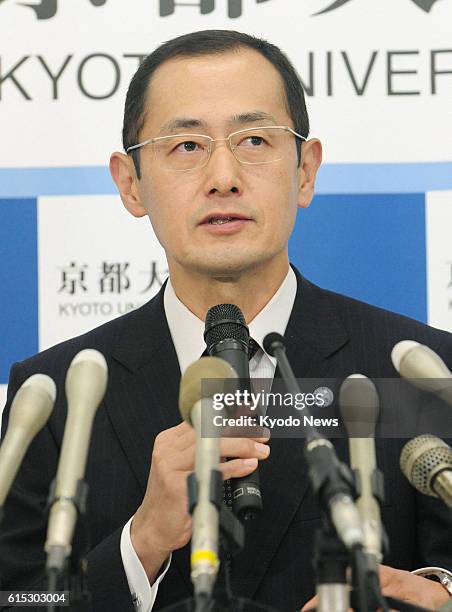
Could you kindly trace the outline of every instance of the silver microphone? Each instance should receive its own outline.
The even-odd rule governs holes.
[[[403,378],[409,379],[411,383],[422,390],[432,392],[439,396],[447,403],[452,406],[452,374],[442,359],[430,348],[417,342],[409,340],[405,340],[396,344],[393,349],[391,354],[391,358],[395,368]]]
[[[106,361],[101,353],[92,349],[86,349],[78,353],[70,364],[66,378],[66,392],[68,404],[68,412],[64,432],[61,452],[55,481],[54,500],[50,508],[48,528],[45,549],[47,556],[47,571],[61,572],[72,549],[72,540],[77,518],[77,506],[76,497],[78,484],[84,477],[93,421],[96,411],[105,393],[108,374]]]
[[[213,394],[225,393],[225,379],[237,379],[237,374],[225,360],[215,357],[203,357],[189,366],[181,379],[179,399],[179,407],[182,418],[194,427],[196,433],[195,474],[197,485],[197,497],[193,513],[193,531],[191,547],[191,576],[196,597],[211,597],[219,567],[218,552],[219,524],[219,509],[212,501],[211,485],[213,472],[219,470],[220,452],[220,437],[208,437],[202,434],[203,424],[211,424],[215,412],[213,408]],[[209,389],[201,383],[209,381]]]
[[[375,446],[375,429],[379,415],[379,399],[377,391],[373,382],[365,376],[359,374],[355,374],[348,377],[341,386],[339,401],[341,413],[349,436],[350,461],[352,469],[359,474],[360,484],[360,496],[356,502],[357,507],[362,519],[364,532],[364,551],[371,556],[373,568],[376,570],[383,557],[382,550],[382,529],[379,502],[375,496],[375,492],[381,498],[383,491],[374,492],[374,486],[377,482],[377,468]]]
[[[42,374],[36,374],[29,377],[18,390],[12,402],[10,412],[8,427],[0,449],[0,508],[2,507],[27,450],[34,436],[40,431],[47,421],[53,409],[56,393],[56,387],[54,382],[49,376]]]
[[[441,498],[448,507],[452,509],[452,448],[438,437],[427,434],[417,437],[411,440],[403,447],[400,458],[400,466],[402,471],[411,484],[420,492],[426,495]]]

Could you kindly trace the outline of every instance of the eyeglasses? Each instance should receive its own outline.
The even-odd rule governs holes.
[[[146,145],[152,145],[153,152],[156,159],[163,167],[178,171],[187,171],[201,168],[207,164],[217,142],[227,142],[232,153],[238,162],[248,165],[270,164],[282,160],[288,149],[288,141],[295,137],[305,141],[307,139],[287,126],[264,126],[241,130],[232,133],[226,138],[214,139],[207,135],[193,134],[178,134],[151,138],[125,149],[127,154]]]

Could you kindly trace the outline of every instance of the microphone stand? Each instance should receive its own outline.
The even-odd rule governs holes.
[[[243,525],[234,515],[234,514],[223,505],[223,480],[221,470],[212,469],[210,474],[209,493],[209,501],[215,505],[219,513],[220,542],[222,549],[222,556],[237,554],[244,546],[245,533]],[[223,593],[216,592],[214,596],[210,595],[210,597],[195,595],[195,612],[207,612],[210,610],[218,610],[217,606],[218,600],[221,600],[221,604],[226,606],[225,609],[229,609],[232,601],[232,595],[230,583],[229,564],[224,562],[225,589]],[[195,471],[187,477],[189,508],[190,513],[192,515],[198,501],[198,484]]]
[[[162,612],[277,612],[274,608],[246,600],[248,599],[234,597],[232,593],[230,569],[229,563],[222,561],[229,555],[234,556],[243,549],[245,540],[245,530],[243,525],[230,508],[226,507],[223,503],[223,488],[222,473],[218,470],[212,469],[209,489],[210,495],[210,501],[216,505],[219,511],[219,522],[221,555],[224,580],[224,585],[220,585],[216,582],[212,595],[208,597],[189,598],[165,608]],[[195,472],[188,476],[187,482],[188,488],[189,510],[192,514],[197,502],[198,492],[198,485]]]
[[[69,560],[65,559],[63,571],[53,567],[47,568],[48,580],[48,591],[53,592],[57,590],[58,580],[62,577],[64,587],[69,593],[69,611],[74,612],[92,612],[92,599],[87,587],[87,562],[85,556],[89,549],[89,538],[86,517],[86,503],[88,491],[88,485],[84,479],[80,479],[77,484],[76,494],[72,499],[77,511],[77,525],[73,540],[73,546]],[[56,479],[54,479],[51,485],[47,505],[48,511],[57,500],[55,495]],[[55,612],[55,605],[51,602],[47,607],[47,612]]]
[[[351,606],[357,612],[371,612],[381,607],[384,612],[389,612],[389,607],[400,612],[432,612],[392,598],[384,599],[381,593],[378,578],[378,568],[372,566],[363,550],[363,542],[353,522],[356,516],[351,500],[357,497],[356,484],[350,468],[338,460],[334,448],[313,426],[307,425],[307,433],[305,447],[305,456],[309,466],[309,475],[314,492],[320,502],[324,515],[323,525],[316,541],[315,561],[318,578],[319,612],[347,612],[349,608],[349,598],[346,571],[348,565],[352,565],[352,576],[353,590],[351,594]],[[300,389],[285,352],[284,337],[272,332],[264,340],[264,348],[270,355],[275,356],[288,392],[294,394],[300,393]]]
[[[346,573],[349,562],[348,552],[330,523],[325,516],[321,528],[316,532],[315,541],[314,564],[317,577],[317,593],[319,600],[317,612],[348,612],[350,605],[350,597],[346,577]]]
[[[389,612],[390,609],[399,612],[433,612],[428,609],[410,604],[391,597],[384,598],[381,592],[378,577],[378,569],[371,563],[361,546],[355,546],[349,551],[339,537],[331,521],[328,510],[324,508],[322,526],[316,534],[314,560],[317,577],[317,591],[319,602],[316,612],[348,612],[349,608],[357,612],[374,612],[380,609],[384,612]],[[349,564],[352,569],[352,590],[350,591],[347,581],[346,574]],[[452,601],[443,608],[439,612],[452,612]]]

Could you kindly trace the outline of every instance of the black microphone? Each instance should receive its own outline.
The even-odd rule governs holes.
[[[245,391],[251,391],[249,377],[249,331],[242,312],[235,304],[219,304],[209,309],[206,316],[204,337],[209,355],[221,358],[228,362],[238,374],[240,390]],[[242,520],[251,520],[262,510],[262,502],[258,469],[247,476],[231,480],[232,488],[232,507],[235,514]]]
[[[306,441],[304,454],[309,467],[309,475],[312,486],[322,505],[327,511],[339,537],[349,550],[361,549],[364,542],[364,535],[361,518],[354,500],[356,495],[353,477],[348,467],[338,459],[336,452],[330,441],[317,431],[315,427],[308,424],[305,428],[306,432]],[[300,388],[287,357],[284,337],[273,331],[265,337],[263,342],[264,350],[277,359],[277,363],[289,393],[295,394],[300,392]],[[305,413],[309,414],[309,410],[305,407]]]

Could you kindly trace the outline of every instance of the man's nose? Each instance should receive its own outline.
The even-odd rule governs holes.
[[[229,192],[238,193],[241,191],[241,165],[234,156],[227,141],[219,140],[213,143],[213,149],[206,167],[206,192],[210,194],[216,193],[225,194]]]

